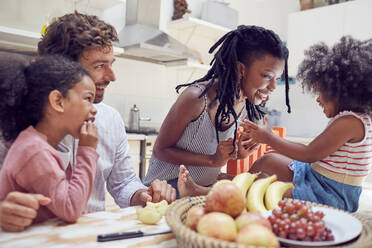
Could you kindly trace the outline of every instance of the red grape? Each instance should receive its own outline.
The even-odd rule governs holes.
[[[324,213],[320,211],[313,212],[311,205],[303,201],[296,200],[292,201],[281,200],[279,203],[279,208],[274,209],[268,219],[272,225],[273,231],[278,237],[282,238],[286,238],[294,240],[311,241],[333,241],[334,237],[331,230],[325,226],[325,222],[323,221]]]

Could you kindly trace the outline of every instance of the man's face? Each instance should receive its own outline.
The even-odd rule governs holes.
[[[83,53],[79,60],[79,61],[90,74],[95,84],[96,89],[96,93],[94,103],[98,103],[102,101],[104,97],[105,88],[109,85],[110,81],[115,81],[116,79],[112,66],[115,60],[112,47],[104,47],[106,48],[98,47],[93,47],[89,48],[86,48]]]

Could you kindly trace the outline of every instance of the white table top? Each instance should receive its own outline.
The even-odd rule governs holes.
[[[95,247],[159,247],[178,247],[173,233],[166,234],[105,242],[97,242],[97,235],[104,234],[141,230],[142,231],[159,231],[170,230],[166,222],[164,216],[157,225],[146,225],[137,220],[136,213],[136,207],[131,207],[113,211],[98,212],[84,215],[78,219],[77,223],[71,224],[67,224],[57,219],[53,219],[43,223],[31,226],[24,231],[19,233],[13,233],[5,232],[0,230],[0,247],[5,248],[9,247],[13,248],[20,247],[24,248],[31,247],[54,247],[58,248],[71,247],[82,247],[86,248]]]

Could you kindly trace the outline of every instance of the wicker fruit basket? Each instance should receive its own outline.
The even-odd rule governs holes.
[[[173,202],[168,208],[166,215],[166,220],[176,237],[178,247],[182,248],[185,247],[190,247],[194,248],[198,247],[209,248],[252,248],[252,246],[246,246],[231,242],[224,241],[200,235],[196,232],[186,227],[185,222],[187,213],[191,207],[200,205],[204,206],[205,196],[200,196],[196,197],[186,197]],[[361,214],[351,214],[362,222],[363,228],[362,232],[358,238],[340,246],[335,247],[362,248],[372,248],[372,216],[365,216]],[[319,205],[313,204],[313,205],[326,207],[323,205]]]

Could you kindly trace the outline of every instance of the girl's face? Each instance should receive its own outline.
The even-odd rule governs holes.
[[[259,58],[254,60],[249,67],[240,62],[239,71],[239,75],[241,76],[240,85],[243,94],[243,98],[249,100],[252,104],[257,105],[267,101],[270,93],[275,90],[276,86],[276,82],[282,74],[284,69],[285,61],[277,58],[270,55],[264,55]]]
[[[323,109],[323,111],[327,118],[331,118],[337,115],[338,111],[338,106],[334,100],[330,100],[326,98],[322,92],[320,92],[319,95],[316,100]]]
[[[94,121],[97,111],[93,105],[95,97],[95,85],[90,77],[85,75],[81,81],[77,83],[74,87],[69,90],[66,99],[66,106],[65,110],[66,118],[66,126],[70,127],[66,130],[73,136],[77,138],[79,136],[81,127],[85,121]]]

